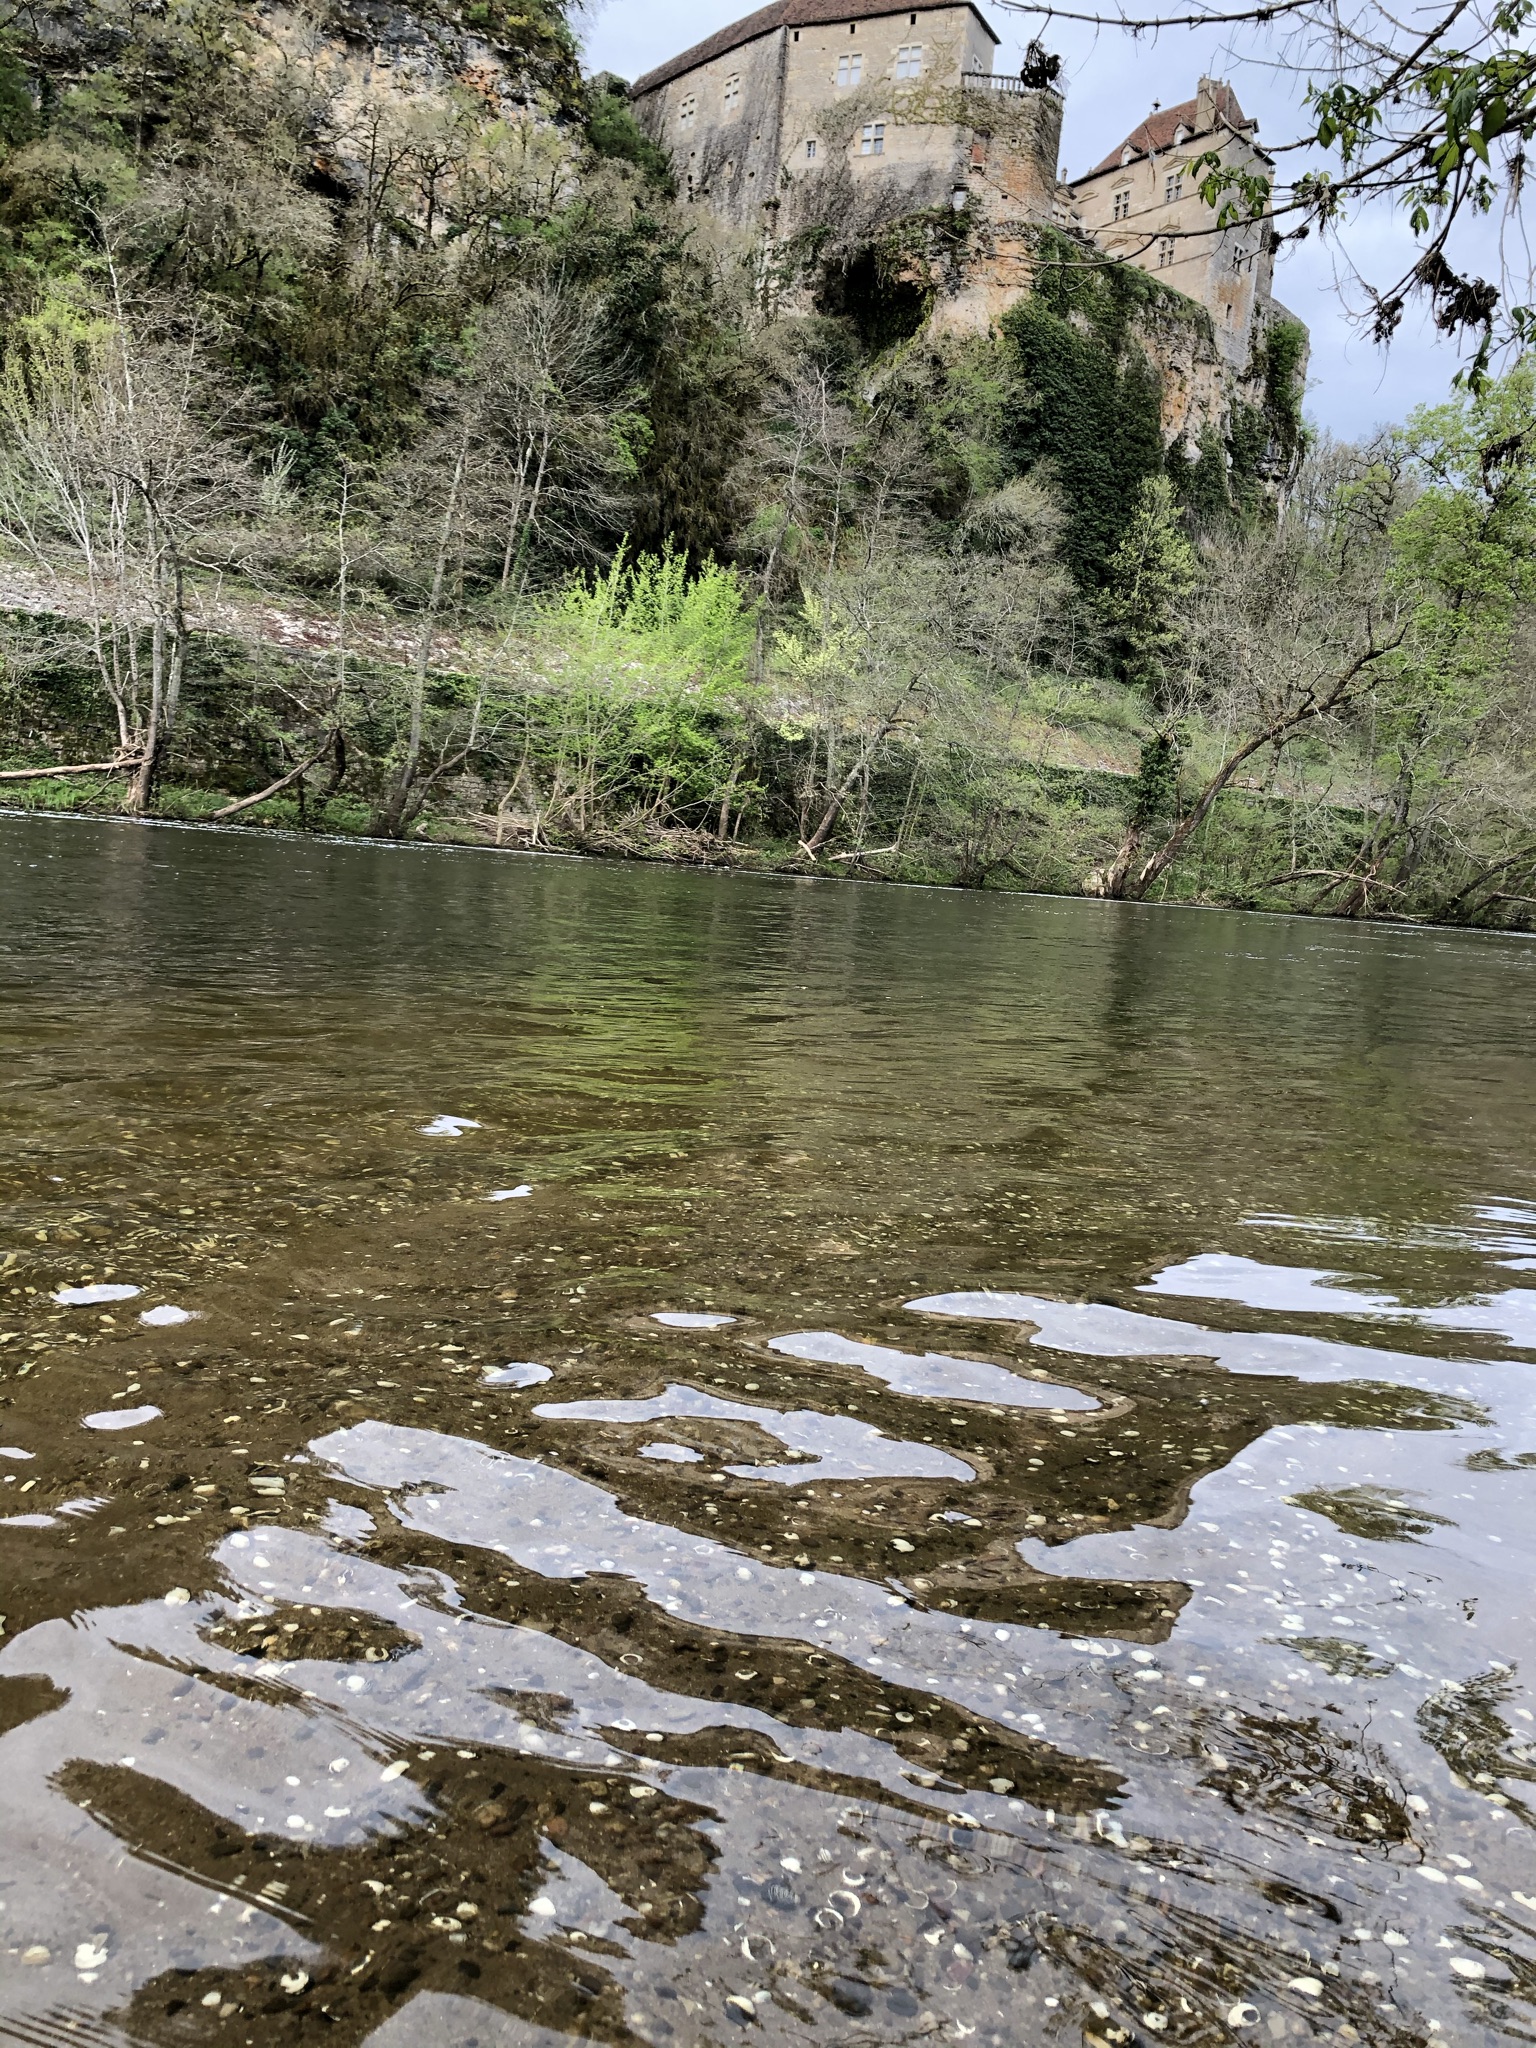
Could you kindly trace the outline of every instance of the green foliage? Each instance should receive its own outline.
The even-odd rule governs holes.
[[[1183,749],[1182,737],[1174,728],[1150,734],[1143,742],[1136,775],[1132,784],[1128,812],[1131,823],[1141,830],[1176,817],[1178,812],[1179,772]]]
[[[588,98],[587,133],[590,146],[598,156],[624,161],[637,166],[657,189],[670,197],[675,190],[675,180],[669,154],[646,133],[632,110],[623,80],[609,79],[591,91]]]
[[[1177,499],[1191,526],[1197,531],[1217,529],[1233,512],[1233,486],[1243,471],[1239,452],[1241,424],[1235,419],[1226,444],[1214,426],[1208,424],[1200,435],[1197,458],[1192,462],[1187,458],[1182,441],[1171,443],[1166,456],[1167,473]],[[1236,407],[1233,415],[1250,412],[1250,408]]]
[[[1378,738],[1420,779],[1452,772],[1485,721],[1514,657],[1515,638],[1522,611],[1536,601],[1536,364],[1527,359],[1506,377],[1411,415],[1398,444],[1423,486],[1391,529],[1392,585],[1408,612],[1410,630],[1390,669],[1378,716]]]
[[[1180,611],[1196,581],[1196,556],[1181,526],[1171,481],[1161,473],[1144,479],[1131,520],[1109,561],[1099,607],[1111,631],[1111,646],[1120,678],[1155,704],[1163,705],[1180,644]]]
[[[1131,266],[1084,261],[1084,252],[1062,237],[1046,238],[1032,294],[1006,315],[1001,326],[1029,394],[1010,403],[1003,438],[1014,462],[1024,470],[1047,469],[1068,511],[1062,553],[1082,588],[1092,593],[1108,579],[1110,559],[1133,517],[1143,483],[1164,470],[1160,382],[1131,334],[1135,313],[1185,301]]]
[[[37,124],[27,70],[7,40],[0,39],[0,151],[8,151],[31,139]]]
[[[1305,429],[1302,414],[1304,392],[1303,371],[1309,343],[1307,333],[1300,323],[1285,317],[1272,321],[1259,345],[1263,365],[1264,409],[1271,440],[1284,468],[1291,469],[1305,447]]]
[[[625,663],[631,675],[686,684],[715,698],[743,689],[755,635],[755,612],[735,571],[708,559],[692,574],[683,556],[669,548],[658,555],[628,556],[622,547],[606,572],[572,578],[549,609],[590,663]]]

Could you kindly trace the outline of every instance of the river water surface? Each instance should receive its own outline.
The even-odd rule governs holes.
[[[6,818],[0,838],[0,2041],[486,2048],[612,2043],[1496,2043],[1536,2040],[1536,946],[1528,940]]]

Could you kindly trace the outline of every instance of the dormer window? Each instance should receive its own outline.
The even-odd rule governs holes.
[[[741,95],[741,79],[739,74],[733,74],[725,80],[723,90],[723,104],[726,112],[731,112],[739,106]]]
[[[922,69],[923,47],[919,44],[907,44],[899,47],[896,60],[895,76],[898,81],[921,77]]]
[[[679,125],[685,129],[691,127],[694,122],[697,111],[696,95],[689,94],[680,101],[678,112]]]
[[[1190,138],[1190,131],[1181,123],[1175,130],[1173,137],[1173,146],[1177,148],[1183,145]]]
[[[862,53],[850,53],[838,59],[836,78],[837,86],[842,89],[857,87],[861,83],[862,73]]]
[[[1120,187],[1115,190],[1113,197],[1113,217],[1116,222],[1129,219],[1130,211],[1131,193],[1129,187]]]
[[[1120,161],[1122,167],[1128,166],[1134,160],[1136,152],[1128,145],[1122,150]]]

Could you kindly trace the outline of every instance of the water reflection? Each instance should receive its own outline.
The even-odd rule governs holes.
[[[651,1400],[544,1403],[533,1411],[542,1418],[631,1425],[667,1418],[744,1424],[775,1439],[800,1456],[791,1464],[723,1464],[733,1477],[794,1485],[837,1479],[892,1478],[948,1479],[964,1483],[975,1479],[974,1467],[929,1445],[888,1440],[877,1427],[844,1416],[811,1410],[788,1412],[723,1400],[682,1385],[671,1385]]]
[[[0,835],[32,881],[6,957],[3,1200],[0,1732],[0,2038],[549,2047],[565,2040],[1054,2043],[1364,2041],[1385,2048],[1524,2040],[1536,2015],[1536,1704],[1528,1687],[1536,1421],[1524,1293],[1501,1278],[1532,1251],[1525,947],[1082,907],[790,888],[592,869],[83,831],[33,824]],[[117,1316],[125,1277],[191,1322]],[[75,1043],[110,1001],[114,1036],[83,1063]]]

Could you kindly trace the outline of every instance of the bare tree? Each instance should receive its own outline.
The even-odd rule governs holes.
[[[1409,627],[1408,611],[1390,583],[1386,536],[1391,496],[1374,494],[1370,462],[1358,488],[1301,496],[1301,506],[1277,525],[1208,538],[1183,624],[1183,667],[1164,682],[1162,721],[1145,742],[1124,834],[1112,862],[1087,877],[1084,893],[1139,900],[1171,870],[1246,763],[1267,752],[1274,765],[1305,732],[1339,731],[1342,718],[1366,692],[1378,667],[1399,648]],[[1185,732],[1197,716],[1208,734],[1220,735],[1214,760],[1206,762],[1189,789],[1180,773]]]
[[[61,613],[84,609],[93,668],[117,721],[118,765],[132,773],[125,807],[137,812],[147,807],[180,706],[188,653],[187,578],[204,548],[225,556],[251,481],[247,467],[209,415],[225,404],[204,362],[199,334],[168,335],[116,293],[111,310],[86,319],[57,301],[19,327],[0,379],[0,536],[85,604],[60,603]]]

